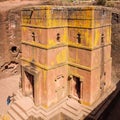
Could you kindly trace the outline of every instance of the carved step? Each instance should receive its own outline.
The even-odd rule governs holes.
[[[9,120],[24,120],[22,119],[21,118],[21,117],[15,113],[11,108],[8,112],[8,115],[12,118]]]
[[[10,114],[8,114],[9,116],[9,120],[14,120]]]
[[[71,113],[72,114],[76,115],[77,116],[79,111],[75,110],[72,108],[66,105],[65,104],[62,108]]]
[[[79,104],[76,100],[72,99],[69,99],[66,103],[67,105],[73,109],[78,111],[80,108],[80,102]]]
[[[83,113],[80,113],[78,117],[76,118],[79,120],[84,120],[85,118]]]
[[[37,118],[39,117],[44,118],[45,118],[45,113],[42,113],[41,110],[36,110],[33,108],[28,112],[27,113],[28,116],[33,116]]]
[[[63,106],[63,103],[62,103],[60,104],[57,105],[59,106],[55,106],[51,109],[46,110],[42,109],[40,108],[42,107],[38,107],[34,106],[28,111],[27,112],[28,116],[33,115],[37,118],[41,117],[43,119],[51,118],[60,112],[61,108],[60,110],[62,104]]]
[[[22,98],[23,98],[22,91],[20,90],[18,90],[15,97]]]
[[[78,120],[76,116],[77,115],[70,114],[70,112],[65,110],[66,109],[62,109],[62,113],[66,115],[67,116],[68,116],[73,120]]]
[[[15,100],[19,100],[19,99],[23,98],[22,91],[20,90],[18,90],[15,97]]]
[[[16,114],[20,116],[23,120],[26,120],[28,118],[26,114],[25,114],[23,110],[14,104],[11,106],[11,108],[15,113],[16,111]]]
[[[53,109],[55,110],[48,113],[49,118],[51,118],[55,116],[60,113],[61,109],[57,108],[59,109]]]
[[[15,105],[22,109],[22,111],[26,112],[30,110],[30,108],[31,110],[34,105],[33,101],[28,97],[23,97],[22,99],[14,102]]]

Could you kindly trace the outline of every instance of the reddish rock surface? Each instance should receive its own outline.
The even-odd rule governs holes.
[[[20,64],[19,66],[20,61],[20,57],[21,51],[20,47],[21,35],[21,31],[20,24],[21,18],[20,9],[25,6],[28,5],[39,3],[41,2],[35,1],[22,1],[24,2],[16,1],[10,1],[12,2],[7,1],[5,2],[1,2],[0,5],[0,30],[1,28],[0,35],[0,39],[1,37],[0,44],[0,79],[3,78],[7,77],[11,75],[14,75],[20,72]]]

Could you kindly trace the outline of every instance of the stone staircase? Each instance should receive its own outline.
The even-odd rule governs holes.
[[[14,104],[10,107],[12,108],[8,111],[9,117],[10,115],[11,120],[13,119],[14,120],[27,120],[28,117],[24,111],[19,107],[15,104]]]
[[[21,90],[19,90],[16,95],[15,97],[15,101],[11,104],[10,109],[8,111],[9,117],[10,115],[10,120],[28,120],[29,117],[32,116],[37,119],[50,120],[54,120],[54,116],[60,115],[62,113],[64,115],[69,117],[70,119],[71,120],[83,120],[85,116],[86,116],[90,115],[92,119],[93,117],[98,118],[100,116],[99,113],[102,114],[98,111],[104,110],[104,108],[108,102],[107,98],[94,112],[93,110],[97,107],[95,106],[100,104],[97,104],[102,102],[100,101],[98,101],[98,103],[90,107],[83,105],[79,103],[75,99],[67,97],[63,99],[55,105],[46,109],[41,106],[35,106],[33,102],[32,97],[26,97],[22,95]],[[108,90],[109,92],[109,94],[114,91],[113,87],[110,92],[110,90]],[[104,100],[106,95],[102,98],[101,96],[101,100]],[[112,96],[107,97],[111,99],[108,100],[113,100],[110,97]],[[107,96],[108,94],[106,90]],[[61,119],[56,119],[59,120]]]
[[[45,120],[47,120],[51,119],[56,115],[60,114],[61,113],[65,114],[65,115],[74,120],[79,120],[79,118],[83,115],[80,107],[81,107],[79,103],[76,101],[68,98],[64,98],[66,99],[62,100],[58,103],[52,107],[46,110],[44,108],[40,107],[33,106],[27,113],[28,113],[28,116],[34,116],[36,118],[41,118]]]
[[[16,95],[14,97],[14,101],[11,105],[9,111],[8,109],[8,114],[10,118],[10,120],[27,120],[28,119],[27,110],[28,109],[30,108],[27,106],[31,105],[29,106],[33,105],[33,104],[32,100],[28,97],[24,97],[22,94],[21,90],[20,90],[18,91],[17,91]]]
[[[76,100],[69,98],[66,102],[66,104],[65,102],[61,109],[61,112],[66,115],[70,117],[70,118],[74,120],[78,120],[83,116],[82,107],[81,109],[81,104],[76,101]]]
[[[8,111],[9,117],[10,115],[10,120],[28,120],[29,117],[32,116],[37,119],[38,118],[40,118],[44,120],[49,120],[55,118],[53,117],[61,113],[62,113],[70,118],[74,120],[79,120],[79,118],[83,115],[81,109],[82,111],[81,106],[78,102],[73,99],[67,97],[65,98],[55,105],[47,109],[44,108],[40,106],[38,107],[34,105],[32,98],[28,97],[24,97],[21,92],[22,91],[18,91],[15,97],[15,100],[10,107],[10,109]]]

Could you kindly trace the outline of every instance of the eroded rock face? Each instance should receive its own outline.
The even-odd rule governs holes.
[[[20,47],[21,35],[20,24],[20,10],[11,10],[9,11],[5,11],[1,13],[0,14],[0,30],[1,28],[0,35],[0,40],[1,38],[0,43],[0,78],[3,78],[13,74],[19,73],[19,71],[20,67],[19,69],[20,55],[21,52]]]
[[[20,24],[21,18],[21,12],[20,12],[23,7],[30,5],[41,4],[42,0],[41,1],[37,0],[32,1],[34,0],[29,1],[23,0],[23,2],[20,0],[11,0],[4,2],[0,2],[0,79],[3,78],[7,77],[11,75],[16,75],[14,74],[20,73],[20,57],[21,51],[20,47],[21,37],[21,28]]]
[[[112,13],[112,39],[111,37],[112,41],[112,55],[113,63],[112,67],[114,68],[112,68],[113,74],[113,79],[116,83],[119,79],[120,81],[120,51],[119,53],[120,49],[120,14],[114,13]]]

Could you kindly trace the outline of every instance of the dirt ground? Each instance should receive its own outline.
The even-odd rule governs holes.
[[[2,115],[6,113],[7,109],[9,109],[9,106],[7,106],[6,101],[6,100],[8,96],[13,96],[11,95],[19,89],[19,85],[20,75],[15,75],[17,76],[12,76],[8,78],[4,79],[1,79],[0,82],[0,115]]]

